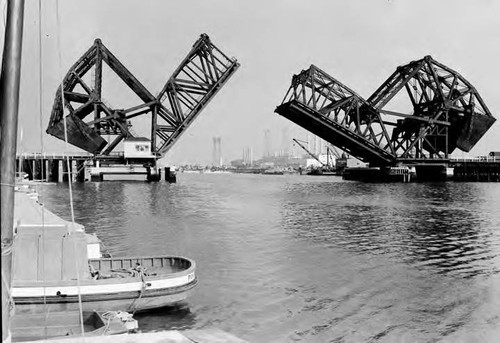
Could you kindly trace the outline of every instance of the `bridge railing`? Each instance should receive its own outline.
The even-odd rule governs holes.
[[[31,159],[41,158],[42,159],[60,159],[68,157],[75,158],[91,158],[95,155],[89,153],[73,152],[47,152],[41,153],[35,152],[31,152],[29,153],[26,152],[18,154],[17,155],[18,158]]]
[[[477,156],[479,157],[456,158],[452,158],[451,157],[450,162],[500,162],[500,156]]]

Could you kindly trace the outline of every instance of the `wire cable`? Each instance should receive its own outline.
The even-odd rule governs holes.
[[[59,10],[59,1],[56,0],[56,14],[57,36],[57,47],[59,67],[60,77],[61,81],[60,88],[61,97],[63,112],[64,110],[65,104],[63,88],[63,82],[64,80],[62,70],[61,36],[61,26]],[[80,282],[79,263],[78,259],[75,259],[76,274],[78,294],[78,300],[80,316],[80,321],[82,337],[83,341],[85,341],[85,337],[83,315],[83,308],[82,303]],[[71,165],[70,163],[69,154],[66,154],[66,162],[68,173],[68,180],[70,200],[71,219],[72,231],[74,231],[75,223],[74,208],[73,204],[72,181]],[[65,147],[65,151],[69,151],[66,117],[63,115]],[[76,242],[73,238],[74,250],[76,254]]]

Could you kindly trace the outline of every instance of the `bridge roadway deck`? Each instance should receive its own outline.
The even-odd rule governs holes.
[[[307,130],[356,157],[375,165],[392,165],[395,161],[395,157],[389,152],[367,140],[363,137],[305,105],[295,100],[293,100],[277,107],[276,112],[286,118]]]

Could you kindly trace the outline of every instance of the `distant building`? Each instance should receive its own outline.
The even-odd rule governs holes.
[[[242,161],[243,159],[243,164],[249,166],[253,165],[253,148],[251,147],[246,147],[243,151],[243,156]]]
[[[245,166],[245,164],[244,164],[242,159],[238,159],[240,160],[234,160],[228,163],[232,164],[231,165],[231,167],[237,168],[241,168]]]
[[[216,167],[220,167],[222,166],[222,162],[221,143],[221,137],[214,137],[212,138],[213,142],[213,153],[212,166]]]

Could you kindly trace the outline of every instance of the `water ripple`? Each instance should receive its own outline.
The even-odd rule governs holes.
[[[488,341],[497,335],[500,321],[500,185],[473,183],[387,184],[367,184],[343,182],[339,178],[294,176],[272,177],[256,175],[180,175],[177,184],[130,182],[114,182],[74,184],[75,218],[91,232],[96,232],[115,255],[179,254],[194,258],[197,262],[200,284],[184,309],[167,309],[139,316],[139,320],[145,331],[173,328],[198,328],[215,326],[254,342],[309,342]],[[69,220],[67,185],[42,186],[42,199],[51,210]]]

